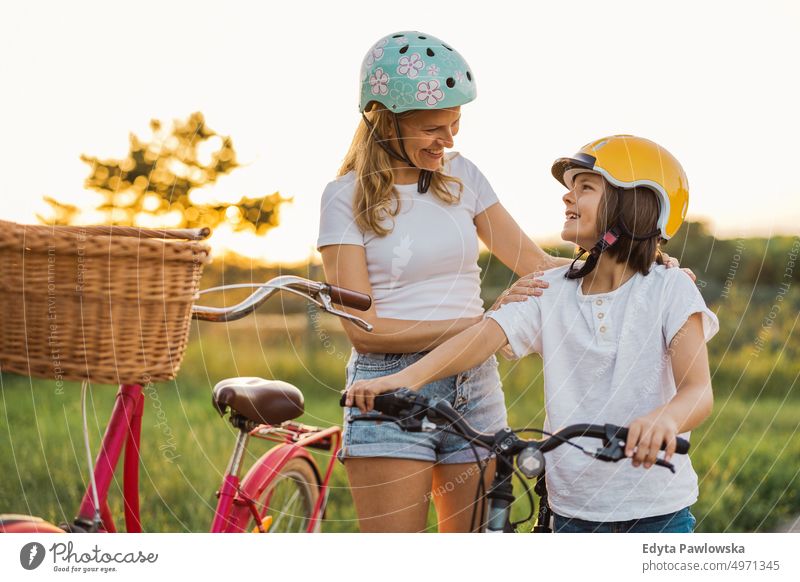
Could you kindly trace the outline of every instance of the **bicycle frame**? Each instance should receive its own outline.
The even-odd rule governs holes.
[[[210,533],[233,533],[242,531],[239,524],[246,523],[249,514],[259,523],[263,517],[258,512],[255,500],[264,492],[270,477],[277,474],[291,458],[301,457],[313,462],[307,448],[318,448],[332,451],[321,485],[321,491],[308,526],[307,532],[313,532],[318,526],[325,509],[328,487],[341,441],[341,428],[337,426],[312,431],[310,427],[289,423],[289,429],[267,425],[260,425],[244,437],[241,450],[243,454],[247,436],[276,441],[275,434],[281,434],[281,445],[266,452],[240,482],[237,463],[229,465],[218,492],[218,501],[211,526]],[[124,448],[123,484],[123,498],[126,531],[130,533],[142,532],[138,488],[139,476],[141,426],[144,401],[143,386],[134,384],[128,385],[122,384],[119,389],[94,467],[94,474],[100,506],[101,526],[98,531],[112,533],[117,531],[108,504],[109,489]],[[75,521],[76,529],[93,530],[95,512],[90,480]],[[237,441],[236,457],[240,445]]]
[[[124,384],[119,387],[112,413],[95,463],[94,474],[103,527],[100,531],[115,532],[116,530],[107,501],[108,492],[124,446],[125,450],[123,477],[123,495],[126,530],[131,533],[141,533],[141,524],[138,489],[141,425],[143,411],[144,397],[142,386],[137,384]],[[76,525],[85,529],[93,529],[95,512],[90,480],[76,519]]]

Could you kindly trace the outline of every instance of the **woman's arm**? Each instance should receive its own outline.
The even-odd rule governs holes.
[[[516,221],[499,202],[489,207],[484,211],[476,215],[474,220],[478,235],[490,251],[494,255],[510,269],[520,276],[528,275],[537,271],[541,271],[566,264],[571,261],[566,258],[554,257],[546,253],[524,233]]]
[[[555,257],[548,254],[525,234],[511,215],[499,202],[474,217],[478,235],[493,255],[520,277],[504,294],[500,296],[489,311],[493,310],[503,304],[525,300],[530,296],[543,294],[540,290],[547,287],[546,283],[537,279],[541,271],[571,263],[572,259],[564,257]],[[679,267],[679,262],[662,251],[662,256],[667,268]],[[682,269],[695,281],[695,274],[689,269]]]
[[[373,332],[367,332],[348,322],[342,320],[343,329],[356,350],[362,353],[409,353],[429,350],[433,348],[479,321],[481,317],[426,321],[378,318],[374,304],[367,312],[360,312],[344,308],[348,312],[359,316],[373,325]],[[356,245],[330,245],[322,248],[321,252],[326,279],[328,283],[371,295],[372,291],[368,274],[364,247]]]
[[[508,340],[500,325],[492,319],[485,319],[445,342],[421,359],[397,373],[371,380],[356,381],[348,390],[346,400],[347,406],[357,406],[363,413],[373,409],[375,396],[379,394],[403,387],[416,390],[429,383],[439,379],[454,375],[479,365],[506,344]]]
[[[679,434],[696,428],[710,415],[713,407],[713,399],[707,349],[703,331],[702,314],[694,313],[686,322],[674,337],[669,347],[673,373],[676,383],[677,393],[668,403],[631,423],[626,449],[626,454],[633,457],[633,463],[635,467],[644,462],[646,469],[654,463],[662,443],[667,442],[665,458],[667,461],[674,453],[676,444],[675,437]],[[634,456],[634,446],[637,450]]]

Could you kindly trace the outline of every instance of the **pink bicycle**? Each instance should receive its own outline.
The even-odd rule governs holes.
[[[253,532],[319,532],[327,501],[328,485],[341,440],[341,427],[321,428],[294,422],[304,411],[303,395],[299,389],[285,382],[258,378],[229,378],[218,383],[212,391],[212,404],[221,416],[228,414],[228,420],[239,432],[224,478],[217,493],[218,501],[210,531],[214,533]],[[110,486],[123,451],[123,489],[125,528],[129,532],[142,532],[138,492],[141,425],[144,401],[143,387],[138,384],[122,384],[119,388],[98,456],[93,464],[89,462],[90,481],[74,521],[57,526],[35,516],[0,514],[0,532],[116,532],[107,500]],[[281,276],[261,285],[246,299],[235,306],[223,308],[194,305],[191,311],[194,319],[215,322],[225,322],[242,318],[252,313],[278,291],[285,291],[304,297],[326,312],[348,320],[368,331],[373,329],[365,320],[335,308],[336,304],[363,311],[369,309],[372,299],[367,295],[294,276]],[[244,477],[240,478],[242,460],[251,437],[278,443],[257,460]],[[323,475],[308,449],[326,450],[331,456]],[[210,292],[253,285],[229,285],[204,291]],[[84,439],[88,450],[86,423],[84,383]]]

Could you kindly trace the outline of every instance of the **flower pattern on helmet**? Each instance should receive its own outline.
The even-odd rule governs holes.
[[[438,66],[434,64],[432,64],[427,68],[428,75],[434,77],[438,75],[440,70]]]
[[[462,72],[460,71],[456,71],[455,76],[456,81],[460,83],[463,82],[464,76]]]
[[[370,76],[369,81],[371,88],[372,95],[388,95],[388,86],[389,76],[380,67],[375,70],[374,74]]]
[[[401,45],[408,43],[408,40],[406,36],[401,36],[397,38],[396,37],[395,42],[396,44]]]
[[[418,53],[414,53],[409,57],[404,56],[400,58],[397,70],[397,74],[408,76],[408,78],[413,79],[417,77],[420,70],[424,67],[424,63]]]
[[[440,87],[439,81],[435,80],[430,81],[422,81],[418,83],[417,89],[416,100],[425,102],[429,107],[433,107],[445,97]]]
[[[372,48],[369,53],[366,59],[365,64],[370,67],[373,64],[377,61],[381,60],[384,54],[384,48],[387,44],[388,40],[384,38],[376,43]]]

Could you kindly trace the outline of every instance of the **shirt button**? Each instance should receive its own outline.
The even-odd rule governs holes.
[[[601,306],[603,304],[603,300],[602,299],[598,299],[597,301],[596,299],[596,305]]]
[[[602,312],[597,314],[598,319],[603,319],[604,317],[604,312],[603,314]]]
[[[605,326],[601,326],[599,329],[599,330],[601,333],[605,333],[605,332],[607,328]]]

